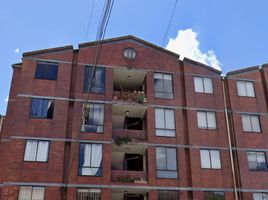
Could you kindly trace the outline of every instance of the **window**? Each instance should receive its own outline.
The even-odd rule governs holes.
[[[172,79],[172,75],[170,74],[154,73],[154,89],[155,97],[158,98],[173,99],[174,97],[173,92]]]
[[[91,66],[85,66],[84,87],[84,93],[92,92],[93,93],[98,93],[102,94],[105,93],[105,68],[101,67],[97,67],[96,66],[94,75],[92,74],[93,72],[93,67]],[[90,79],[92,76],[91,87],[89,90]]]
[[[55,80],[57,80],[58,68],[58,64],[56,63],[39,62],[38,62],[36,68],[35,78],[38,79]]]
[[[264,152],[259,152],[249,151],[248,153],[247,151],[247,156],[249,167],[250,170],[259,171],[267,171],[267,166],[266,157]]]
[[[80,150],[79,169],[79,175],[96,176],[101,176],[102,171],[101,173],[102,154],[102,144],[91,144],[83,143],[81,144],[80,145]]]
[[[211,78],[203,77],[194,77],[194,80],[195,92],[200,93],[213,93],[212,79]]]
[[[157,169],[157,177],[160,178],[177,178],[177,163],[176,148],[157,147],[156,146],[156,151]]]
[[[214,150],[202,149],[200,150],[201,168],[208,169],[221,169],[221,165],[220,154],[219,150]]]
[[[166,190],[158,190],[158,196],[157,200],[168,200],[166,199],[171,200],[178,200],[179,198],[178,191]]]
[[[170,109],[155,108],[155,117],[156,135],[159,136],[168,136],[175,137],[175,125],[174,114],[174,110]]]
[[[26,144],[24,157],[24,161],[28,161],[43,162],[47,162],[48,158],[49,142],[47,141],[29,140],[27,140]]]
[[[253,193],[253,200],[268,200],[268,193]]]
[[[89,189],[78,189],[78,198],[76,199],[81,200],[101,200],[101,189],[98,189],[93,188]]]
[[[204,199],[207,200],[222,200],[226,199],[224,197],[224,192],[204,192]]]
[[[87,132],[91,132],[102,133],[103,131],[104,113],[104,105],[102,104],[89,103],[85,103],[84,105],[83,114],[83,123],[81,129],[81,131]]]
[[[243,113],[242,118],[243,131],[248,132],[261,132],[260,124],[259,120],[259,116],[258,115],[254,115],[244,114]]]
[[[216,123],[216,117],[215,112],[209,112],[201,111],[197,111],[197,116],[198,128],[205,129],[215,129],[217,128]]]
[[[251,97],[255,97],[254,86],[252,81],[237,81],[237,84],[238,96],[244,96]]]
[[[18,200],[44,200],[44,196],[45,188],[43,187],[37,187],[25,186],[21,186],[19,192],[19,196]]]
[[[53,118],[54,106],[54,100],[45,99],[37,98],[32,98],[31,109],[30,117],[31,116],[33,118],[44,118],[51,119]]]

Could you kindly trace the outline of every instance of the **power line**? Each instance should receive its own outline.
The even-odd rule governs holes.
[[[86,41],[87,41],[89,30],[90,25],[92,17],[93,11],[95,4],[95,0],[92,0],[92,6],[90,12],[89,18],[86,31],[85,40]]]
[[[164,37],[162,44],[163,47],[164,44],[168,33],[173,19],[175,12],[178,1],[179,0],[175,0],[175,4],[174,4],[172,13],[167,27]]]
[[[94,52],[92,60],[92,70],[90,76],[88,80],[88,86],[86,89],[87,96],[85,100],[86,105],[89,101],[89,96],[91,89],[93,78],[95,75],[96,68],[101,51],[102,44],[102,40],[104,39],[107,27],[110,19],[112,8],[113,8],[114,0],[106,0],[103,8],[101,18],[97,31],[96,40],[94,48]],[[80,131],[77,136],[75,143],[74,151],[72,156],[71,159],[69,168],[66,174],[66,182],[68,182],[71,171],[77,150],[81,133],[81,131]]]

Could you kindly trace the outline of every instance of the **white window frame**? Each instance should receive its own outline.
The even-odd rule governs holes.
[[[25,145],[24,160],[24,161],[29,162],[48,162],[48,157],[49,153],[50,143],[49,141],[41,140],[27,140]],[[44,148],[44,147],[46,148],[42,150],[46,152],[42,152],[42,151],[41,143],[45,143],[47,145],[42,147]],[[44,153],[45,153],[45,155],[41,154]],[[34,146],[31,146],[32,145]]]
[[[251,114],[242,114],[241,117],[243,130],[244,132],[248,132],[261,133],[261,125],[259,115]],[[256,123],[258,124],[255,124]]]
[[[217,128],[216,112],[210,111],[197,111],[197,124],[198,128],[203,129],[207,129],[216,130]],[[205,119],[205,124],[203,127],[201,124],[202,122],[200,121],[202,120],[201,117],[200,119],[201,115],[205,115],[204,121]],[[213,122],[210,121],[211,118],[209,116],[213,117]]]
[[[200,93],[213,94],[214,93],[213,86],[213,82],[212,78],[208,77],[195,76],[194,79],[194,85],[195,91],[196,93]],[[201,88],[199,84],[201,83]]]
[[[19,195],[18,200],[44,200],[45,192],[45,187],[29,186],[20,186]],[[41,191],[41,193],[39,194],[36,192]]]
[[[201,168],[204,169],[219,169],[223,168],[221,166],[221,161],[220,150],[210,149],[200,149],[200,154]],[[205,159],[206,160],[203,156],[205,156],[204,153],[208,154],[209,159],[209,163],[205,163]],[[213,154],[217,154],[217,158],[213,157]]]
[[[97,188],[90,188],[88,189],[80,188],[78,189],[77,190],[77,200],[84,200],[88,199],[87,196],[88,198],[89,196],[89,200],[100,200],[101,198],[101,189]],[[82,194],[85,193],[87,194]]]
[[[255,94],[254,83],[255,82],[251,81],[238,80],[237,83],[237,92],[238,96],[245,97],[255,97]],[[253,91],[250,91],[251,90]]]
[[[173,109],[159,108],[155,108],[155,122],[156,136],[174,137],[176,136],[175,115],[175,110]],[[167,112],[169,112],[172,111],[173,113],[173,127],[169,128],[167,126],[167,119],[166,121],[167,116]],[[157,119],[157,112],[161,112],[160,111],[164,113],[163,118],[163,123],[164,127],[160,127],[160,126]]]

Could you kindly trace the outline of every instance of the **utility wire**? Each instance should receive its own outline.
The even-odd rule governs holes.
[[[85,37],[85,41],[87,41],[88,37],[89,29],[92,17],[93,11],[95,4],[95,0],[92,0],[92,6],[90,12],[89,18],[86,31]]]
[[[175,12],[177,6],[178,0],[175,0],[175,4],[174,4],[172,13],[167,27],[164,37],[162,44],[162,48],[163,47],[166,40],[167,35],[169,31],[171,25]]]
[[[89,100],[89,97],[91,89],[93,79],[95,76],[96,67],[100,56],[101,51],[102,41],[104,39],[107,27],[111,15],[112,7],[113,9],[114,0],[106,0],[102,11],[101,20],[100,20],[97,32],[95,45],[94,48],[94,52],[92,62],[92,70],[90,76],[88,80],[88,86],[86,89],[87,96],[85,100],[85,104],[88,104]],[[81,131],[80,131],[77,136],[75,143],[74,151],[71,160],[69,168],[66,175],[66,179],[64,179],[68,182],[73,164],[76,155],[80,137],[81,135]],[[83,118],[84,116],[84,111],[83,113]]]

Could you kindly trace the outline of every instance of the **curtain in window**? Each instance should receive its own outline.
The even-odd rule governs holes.
[[[82,165],[83,166],[82,171],[82,175],[92,175],[91,170],[89,167],[91,166],[91,148],[92,148],[91,144],[84,144],[84,161]]]
[[[200,128],[207,128],[206,113],[204,112],[197,112],[197,116],[198,126]]]
[[[37,160],[37,161],[46,162],[48,157],[48,154],[49,142],[45,141],[39,141],[38,144]]]
[[[157,147],[156,150],[156,155],[157,165],[157,169],[166,169],[166,162],[167,164],[166,158],[167,160],[166,156],[166,153],[165,148],[161,147]]]
[[[156,108],[155,111],[155,124],[156,128],[164,129],[165,128],[164,117],[164,109],[160,109]]]
[[[204,92],[207,93],[213,93],[212,80],[211,78],[205,78],[203,79],[204,81]]]
[[[31,197],[32,187],[28,187],[22,186],[21,185],[19,193],[19,197],[18,200],[31,200]]]
[[[215,169],[220,169],[221,167],[220,152],[217,150],[210,150],[211,161],[212,163],[211,162],[211,167]]]
[[[246,89],[244,81],[237,81],[237,84],[238,96],[247,96],[246,91]]]
[[[262,170],[267,170],[267,165],[265,155],[263,152],[257,152],[256,155],[257,162],[258,164],[258,168]]]
[[[177,162],[176,153],[176,149],[174,148],[168,148],[166,149],[167,153],[166,151],[167,155],[167,169],[170,170],[177,170]]]
[[[257,116],[251,116],[252,131],[255,132],[260,132],[261,130],[260,131],[260,126],[259,117]]]
[[[211,168],[210,158],[209,151],[210,150],[200,150],[201,167],[204,168]]]
[[[164,85],[163,92],[172,93],[173,93],[172,84],[172,75],[166,74],[164,74],[163,77],[164,81]]]
[[[242,115],[242,119],[243,131],[248,131],[248,132],[252,131],[251,127],[250,116],[248,115]]]
[[[45,189],[42,187],[33,187],[32,194],[32,200],[43,200],[44,198],[44,193]]]
[[[246,93],[247,91],[247,96],[251,97],[255,97],[254,89],[253,84],[253,82],[250,82],[246,81],[245,83]]]
[[[165,116],[166,128],[169,129],[175,129],[174,114],[174,110],[172,110],[166,109],[165,112]]]
[[[101,166],[102,156],[102,145],[100,144],[92,144],[92,161],[91,159],[92,165],[90,166],[94,167],[92,169],[92,175],[96,175],[99,170]]]
[[[215,113],[213,112],[209,112],[205,113],[207,114],[208,128],[215,129],[216,129],[216,122]]]
[[[254,152],[248,152],[247,155],[248,160],[249,164],[249,168],[252,169],[257,169],[257,162],[256,153]]]
[[[37,145],[37,141],[27,141],[26,144],[24,159],[26,161],[35,161],[36,157]]]
[[[195,92],[198,92],[203,93],[204,92],[203,87],[203,82],[201,77],[194,77],[194,80]]]

